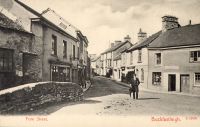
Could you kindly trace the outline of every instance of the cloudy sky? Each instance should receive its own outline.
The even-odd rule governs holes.
[[[115,40],[122,40],[126,35],[130,35],[132,39],[132,43],[137,42],[137,34],[140,27],[145,32],[147,32],[148,36],[160,30],[161,28],[161,17],[165,15],[173,15],[179,18],[179,22],[182,26],[187,25],[190,19],[192,20],[192,24],[200,23],[200,0],[21,0],[40,12],[45,9],[49,7],[54,10],[60,15],[72,24],[81,30],[87,37],[90,43],[89,44],[88,50],[90,54],[98,54],[105,50],[105,49],[109,47],[109,43]]]

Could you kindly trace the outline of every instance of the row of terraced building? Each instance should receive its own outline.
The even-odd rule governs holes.
[[[125,38],[125,42],[119,44],[119,43],[114,44],[114,46],[108,49],[100,55],[97,59],[93,61],[96,65],[94,69],[93,69],[95,73],[112,78],[116,80],[124,82],[128,82],[128,79],[135,73],[141,82],[141,87],[152,90],[162,91],[169,92],[179,92],[200,95],[200,24],[191,24],[191,20],[187,26],[181,26],[178,21],[178,18],[174,16],[162,16],[162,29],[147,38],[147,34],[140,29],[138,35],[138,42],[133,44],[131,43],[130,39]]]
[[[0,89],[3,89],[23,84],[28,83],[43,81],[75,82],[76,83],[82,84],[89,78],[90,74],[90,60],[88,56],[87,48],[89,43],[87,37],[83,35],[81,31],[63,18],[59,15],[53,10],[49,8],[40,13],[35,10],[29,6],[22,2],[17,0],[1,0],[0,3]]]

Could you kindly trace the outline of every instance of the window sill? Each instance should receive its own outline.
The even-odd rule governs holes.
[[[142,63],[142,61],[138,61],[137,63]]]
[[[57,55],[51,54],[51,56],[55,57],[59,57]]]
[[[192,87],[200,87],[200,85],[195,85]]]
[[[157,84],[154,83],[151,85],[156,86],[161,86],[161,83],[157,83]]]
[[[200,63],[200,61],[189,61],[189,63]]]
[[[162,66],[162,64],[155,64],[155,66]]]

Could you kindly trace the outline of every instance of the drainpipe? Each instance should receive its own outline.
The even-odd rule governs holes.
[[[147,60],[148,58],[147,63],[147,70],[148,68],[147,75],[147,90],[148,88],[149,83],[148,85],[149,81],[149,49],[147,47],[147,55],[148,53],[147,57],[148,56]]]

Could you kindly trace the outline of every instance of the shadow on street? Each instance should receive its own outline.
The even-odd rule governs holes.
[[[138,100],[148,100],[157,99],[161,99],[159,98],[138,98]]]

